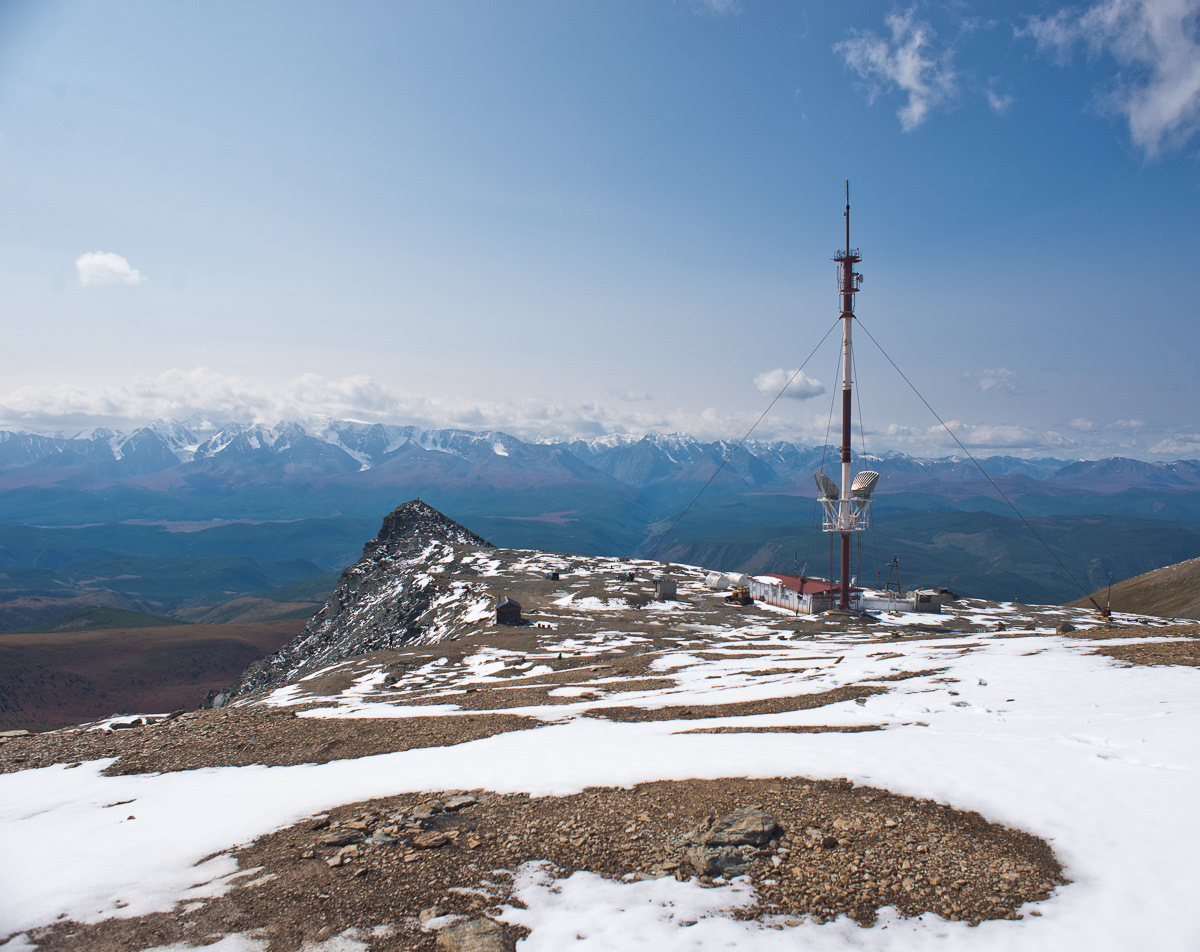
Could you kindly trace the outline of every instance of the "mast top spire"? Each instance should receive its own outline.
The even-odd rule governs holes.
[[[845,187],[846,202],[844,215],[845,219],[846,237],[846,257],[850,257],[850,189],[849,180],[845,180]]]
[[[837,250],[833,259],[838,262],[848,261],[855,263],[862,260],[858,250],[850,246],[850,182],[846,179],[845,186],[846,205],[844,210],[845,226],[845,247]]]

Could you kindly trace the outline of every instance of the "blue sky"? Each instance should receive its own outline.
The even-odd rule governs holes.
[[[0,422],[40,430],[132,424],[157,416],[276,419],[316,415],[506,430],[526,437],[679,431],[738,438],[838,317],[833,254],[842,237],[843,180],[851,179],[854,240],[864,255],[858,317],[969,446],[990,454],[1164,458],[1199,457],[1200,143],[1200,0],[1099,0],[1089,3],[816,3],[659,0],[573,2],[205,3],[0,2],[0,301],[7,331]],[[855,357],[868,447],[941,455],[954,447],[862,333]],[[805,368],[802,384],[763,421],[755,437],[818,440],[825,434],[838,360],[835,334]]]

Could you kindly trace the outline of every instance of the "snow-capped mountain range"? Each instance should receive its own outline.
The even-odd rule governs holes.
[[[475,432],[325,419],[274,424],[156,421],[127,433],[106,428],[50,435],[0,429],[0,488],[80,481],[94,485],[157,477],[153,483],[194,473],[241,472],[291,480],[406,468],[436,460],[438,469],[457,464],[494,471],[503,460],[503,472],[547,475],[552,468],[568,481],[597,482],[607,478],[634,488],[707,478],[737,445],[730,441],[701,442],[687,435],[606,436],[591,440],[529,442],[498,431]],[[1200,461],[1146,462],[1123,458],[1075,461],[992,456],[982,461],[991,477],[1021,477],[1058,486],[1104,493],[1135,489],[1188,490],[1200,487]],[[726,465],[716,485],[752,489],[797,485],[808,495],[812,472],[824,468],[831,472],[838,466],[835,449],[780,441],[744,443]],[[931,460],[892,452],[881,456],[863,455],[857,463],[884,473],[879,492],[977,481],[982,478],[972,461],[957,456]]]

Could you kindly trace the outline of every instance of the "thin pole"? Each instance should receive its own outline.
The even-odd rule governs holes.
[[[845,227],[846,242],[844,254],[840,256],[842,268],[843,374],[842,410],[842,479],[839,518],[841,533],[840,588],[839,609],[846,611],[850,609],[851,503],[852,379],[852,328],[855,286],[854,266],[860,258],[851,252],[849,186],[848,180],[846,184]]]

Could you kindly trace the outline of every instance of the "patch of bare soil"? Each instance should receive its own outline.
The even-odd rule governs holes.
[[[68,730],[0,739],[0,773],[112,757],[119,758],[103,772],[108,776],[256,764],[282,766],[333,761],[413,749],[459,744],[500,733],[543,726],[537,719],[505,714],[373,719],[329,719],[296,717],[294,712],[234,707],[182,715],[174,719],[116,730]]]
[[[1108,626],[1083,630],[1077,630],[1066,634],[1070,637],[1096,640],[1134,638],[1155,638],[1170,637],[1195,638],[1200,635],[1200,624],[1180,624],[1176,625],[1152,626]]]
[[[959,638],[967,631],[976,632],[980,629],[964,624],[959,624],[949,629],[945,628],[916,625],[908,625],[885,634],[879,634],[868,631],[864,631],[871,643],[880,645],[899,644],[919,639],[923,642],[942,640],[951,640]],[[944,624],[950,624],[949,620]]]
[[[525,686],[496,688],[489,686],[427,695],[402,702],[414,707],[450,704],[470,711],[485,711],[532,706],[542,706],[571,703],[580,700],[576,697],[550,696],[548,686]]]
[[[1177,641],[1129,645],[1118,645],[1098,649],[1093,653],[1105,655],[1130,664],[1145,665],[1179,665],[1200,666],[1200,640],[1181,640]]]
[[[749,716],[813,709],[835,703],[885,693],[885,688],[865,686],[848,686],[829,691],[786,698],[777,698],[709,705],[670,706],[653,709],[634,707],[595,708],[584,713],[588,716],[623,722],[639,722],[697,718]]]
[[[901,671],[886,675],[870,678],[869,681],[880,681],[885,682],[906,680],[919,677],[930,677],[944,672],[947,668],[938,668],[913,671]]]
[[[406,703],[414,706],[452,704],[469,711],[486,711],[531,706],[542,706],[573,703],[603,694],[670,689],[677,685],[672,679],[657,679],[585,682],[576,680],[569,683],[573,686],[590,688],[583,695],[549,695],[553,687],[535,685],[501,686],[489,685],[452,692],[429,695]]]
[[[388,697],[388,702],[412,705],[454,703],[470,710],[485,710],[489,707],[478,698],[466,698],[467,694],[483,693],[499,687],[524,687],[544,689],[625,675],[635,687],[624,688],[615,682],[599,686],[603,690],[651,690],[674,685],[652,672],[650,665],[659,652],[635,651],[611,652],[600,654],[560,654],[557,658],[537,656],[536,665],[553,669],[529,676],[526,653],[539,650],[535,636],[506,634],[497,641],[510,650],[522,652],[509,657],[507,667],[489,675],[489,681],[475,684],[459,679],[462,673],[452,668],[479,649],[475,639],[465,639],[400,651],[374,652],[349,661],[318,677],[310,677],[298,683],[306,697],[311,696],[315,706],[327,706],[314,699],[334,697],[350,689],[363,674],[382,663],[386,671],[385,689],[395,690]],[[455,692],[447,693],[424,677],[417,685],[406,685],[403,680],[413,671],[438,660],[445,660],[446,676],[454,678]],[[519,706],[532,703],[563,703],[552,696],[541,701],[532,693],[527,699],[502,706]],[[648,687],[643,678],[655,678]],[[503,679],[504,685],[497,685],[497,679]]]
[[[750,876],[758,890],[759,904],[737,914],[748,919],[769,918],[774,929],[797,925],[807,916],[821,923],[844,913],[869,926],[883,906],[894,906],[908,917],[931,911],[950,920],[1013,918],[1022,903],[1046,898],[1066,880],[1048,844],[1032,836],[938,804],[837,781],[729,779],[646,783],[630,789],[591,788],[573,796],[536,798],[482,792],[411,794],[338,807],[329,814],[262,837],[234,854],[244,875],[226,895],[164,913],[87,925],[66,921],[37,931],[33,937],[43,952],[140,950],[169,943],[202,946],[228,933],[249,933],[265,940],[269,952],[293,952],[307,942],[358,929],[372,951],[433,952],[437,934],[422,929],[422,915],[499,916],[501,905],[512,902],[512,873],[525,862],[543,862],[560,878],[585,869],[609,878],[692,877],[681,842],[689,832],[740,807],[757,804],[783,827],[766,844],[750,850]],[[509,942],[522,933],[504,925]]]

